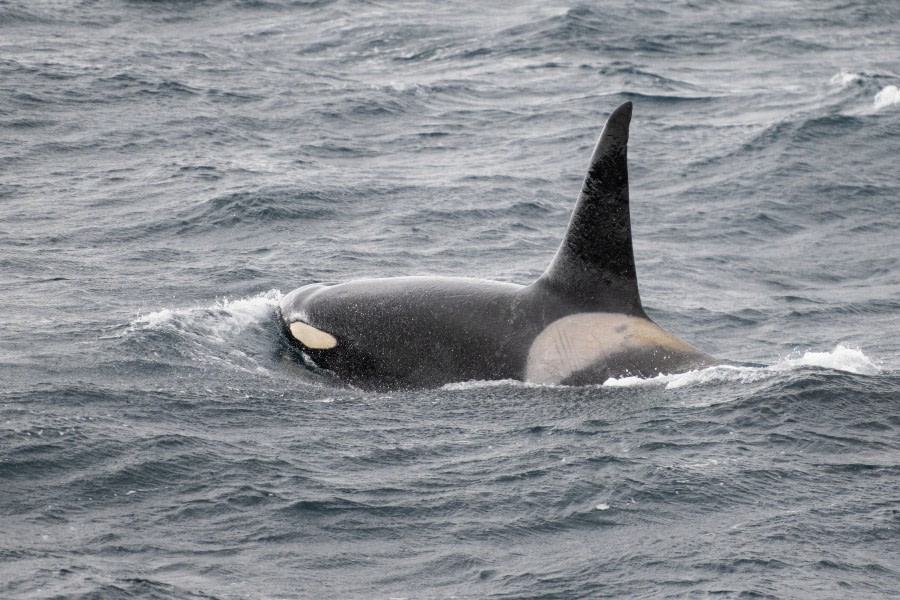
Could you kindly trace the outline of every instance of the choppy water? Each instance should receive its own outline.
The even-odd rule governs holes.
[[[884,598],[900,590],[900,161],[900,5],[892,1],[758,2],[751,6],[731,1],[427,3],[240,1],[212,2],[47,2],[0,2],[0,596],[14,598],[496,597],[501,598],[676,597]],[[466,382],[431,391],[376,394],[345,388],[289,360],[272,313],[280,294],[310,281],[404,274],[472,275],[526,284],[541,272],[559,243],[592,146],[608,112],[626,99],[635,102],[630,148],[635,252],[645,307],[667,330],[717,356],[745,365],[581,388],[536,387],[514,382]]]

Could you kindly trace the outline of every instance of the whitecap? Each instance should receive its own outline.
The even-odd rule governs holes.
[[[853,73],[842,71],[831,78],[830,83],[834,84],[838,84],[844,87],[862,80],[862,74],[858,73]]]
[[[550,387],[545,385],[510,379],[499,379],[497,380],[474,380],[445,384],[439,389],[450,391],[460,391],[473,390],[497,387]]]
[[[858,348],[849,348],[839,343],[832,352],[817,352],[807,351],[801,357],[793,359],[786,359],[771,368],[786,369],[809,366],[824,368],[856,374],[873,375],[880,373],[881,369],[876,365]]]
[[[761,367],[722,365],[675,374],[662,374],[648,378],[632,377],[610,378],[604,383],[604,387],[644,387],[659,386],[668,389],[675,389],[691,385],[699,385],[723,383],[751,383],[769,378],[783,372],[806,367],[817,367],[856,374],[873,375],[880,373],[881,369],[858,348],[850,348],[839,343],[831,352],[806,351],[802,356],[794,358],[785,358],[769,366]]]
[[[169,327],[180,329],[201,329],[220,340],[226,336],[239,332],[266,319],[282,297],[281,291],[270,290],[255,296],[236,300],[220,299],[210,306],[181,309],[163,309],[139,316],[129,324],[128,331],[151,330]]]
[[[886,107],[894,105],[900,105],[900,87],[893,85],[888,85],[876,94],[874,101],[874,107],[876,111]]]
[[[634,376],[617,378],[611,378],[604,382],[604,387],[640,387],[661,386],[667,389],[675,389],[691,385],[735,382],[742,383],[749,383],[767,378],[771,375],[765,367],[750,367],[726,365],[720,365],[702,369],[673,374],[662,374],[648,378],[642,378]]]

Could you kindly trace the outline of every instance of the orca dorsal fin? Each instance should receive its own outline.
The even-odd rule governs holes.
[[[643,315],[638,289],[633,253],[629,206],[629,193],[627,167],[627,144],[633,103],[627,101],[610,115],[593,152],[591,162],[564,238],[550,265],[537,282],[590,307],[610,311]]]

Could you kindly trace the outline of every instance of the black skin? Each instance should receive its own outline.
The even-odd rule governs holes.
[[[361,280],[328,286],[315,284],[298,289],[282,301],[283,323],[286,331],[291,320],[289,311],[302,310],[304,320],[338,339],[336,348],[325,350],[308,349],[286,334],[317,366],[333,371],[354,385],[383,389],[431,387],[455,381],[511,379],[523,379],[527,355],[532,341],[547,325],[567,314],[582,312],[577,305],[556,294],[543,283],[526,286],[475,279],[431,277],[398,278]]]
[[[528,352],[535,338],[549,325],[564,316],[597,310],[559,294],[540,280],[529,286],[473,279],[432,277],[398,278],[361,280],[332,285],[314,284],[296,290],[282,300],[282,320],[287,338],[316,365],[337,374],[342,380],[365,389],[386,390],[436,387],[453,382],[479,380],[524,379]],[[713,363],[711,358],[699,353],[656,354],[652,352],[628,351],[611,363],[597,364],[575,373],[560,383],[568,385],[600,384],[610,377],[633,376],[649,377],[662,372],[679,372]],[[308,349],[292,337],[288,327],[301,313],[304,321],[336,337],[338,346],[324,350]],[[642,311],[634,316],[646,318]]]

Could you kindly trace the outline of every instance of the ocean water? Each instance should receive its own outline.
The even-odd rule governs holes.
[[[900,6],[894,0],[742,3],[728,0],[447,2],[237,0],[184,2],[7,0],[0,7],[0,597],[9,598],[887,598],[900,591]],[[644,307],[661,325],[730,366],[587,387],[543,387],[514,382],[462,382],[434,390],[368,394],[298,365],[286,347],[273,311],[281,295],[307,282],[415,274],[466,275],[527,284],[541,273],[559,244],[594,142],[608,113],[626,99],[635,103],[629,154],[635,253]]]

